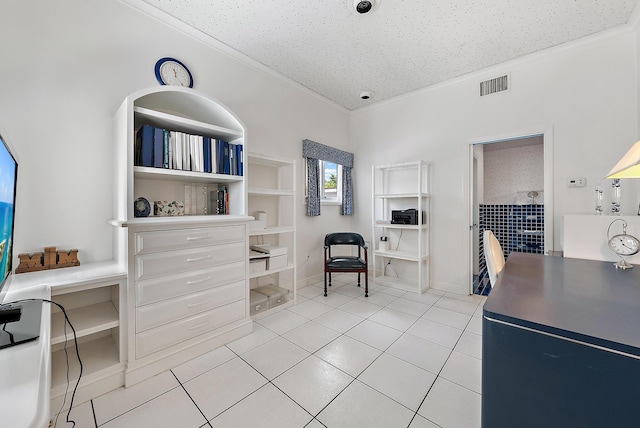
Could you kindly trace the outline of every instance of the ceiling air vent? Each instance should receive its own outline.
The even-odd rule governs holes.
[[[500,92],[507,91],[509,88],[509,75],[506,75],[481,82],[480,83],[480,97]]]

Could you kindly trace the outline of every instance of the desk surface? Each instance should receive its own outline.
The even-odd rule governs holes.
[[[611,262],[554,257],[514,252],[510,254],[497,284],[490,294],[484,307],[484,316],[518,325],[634,355],[640,356],[640,266],[627,270],[616,269]]]

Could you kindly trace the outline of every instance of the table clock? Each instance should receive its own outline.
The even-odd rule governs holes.
[[[637,254],[640,250],[640,241],[634,236],[626,233],[627,222],[623,219],[617,219],[611,222],[607,230],[608,245],[611,250],[619,256],[621,260],[613,265],[619,269],[630,269],[634,266],[630,264],[623,257]],[[618,221],[622,221],[622,233],[611,236],[611,226]]]

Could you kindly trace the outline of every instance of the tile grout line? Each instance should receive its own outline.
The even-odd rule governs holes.
[[[92,398],[90,401],[92,414],[95,427],[98,428],[97,418],[96,417],[94,403]]]
[[[199,412],[203,417],[205,420],[205,424],[209,426],[211,428],[213,428],[209,421],[207,417],[203,412],[195,401],[186,389],[183,384],[173,371],[173,369],[169,370],[179,384],[179,385],[189,398]],[[199,426],[202,427],[203,425]]]

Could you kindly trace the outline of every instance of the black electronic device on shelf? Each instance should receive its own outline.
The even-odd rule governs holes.
[[[18,164],[4,139],[0,135],[0,348],[5,348],[34,340],[39,337],[42,311],[42,301],[35,300],[23,301],[13,303],[7,300],[7,290],[11,281],[13,249],[13,237]]]
[[[392,210],[391,224],[416,225],[418,224],[418,210],[413,208],[412,209],[400,210]],[[423,215],[423,224],[424,222],[424,213]]]

